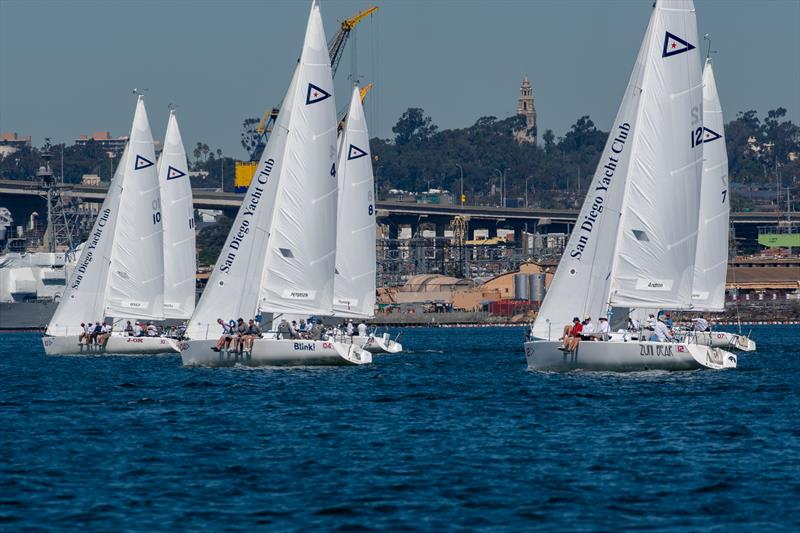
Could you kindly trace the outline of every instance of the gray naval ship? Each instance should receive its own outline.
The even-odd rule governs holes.
[[[64,187],[63,179],[56,179],[51,169],[50,160],[52,156],[48,139],[41,155],[42,163],[31,186],[36,187],[45,200],[47,209],[46,230],[43,235],[38,235],[38,213],[33,213],[28,227],[15,225],[9,208],[0,206],[0,331],[36,330],[43,329],[49,322],[64,292],[73,267],[76,253],[72,252],[73,244],[61,191]]]
[[[52,252],[28,251],[26,238],[10,235],[16,232],[8,212],[5,208],[0,208],[0,243],[4,243],[3,252],[0,256],[0,331],[38,330],[46,326],[53,314],[63,293],[72,270],[71,260],[74,254],[65,252]]]

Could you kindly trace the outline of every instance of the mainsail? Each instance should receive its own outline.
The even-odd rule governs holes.
[[[374,181],[367,126],[361,101],[359,87],[353,89],[349,110],[341,137],[337,169],[339,186],[338,197],[338,215],[336,243],[336,272],[334,280],[334,312],[335,316],[370,318],[374,316],[376,259],[375,240],[376,236],[374,190]]]
[[[164,317],[172,319],[188,319],[192,314],[195,304],[196,248],[191,184],[189,179],[187,159],[178,124],[174,111],[170,112],[163,150],[158,163],[158,174],[161,202],[161,215],[163,227],[164,253]]]
[[[697,236],[702,158],[702,146],[697,140],[697,133],[702,134],[702,87],[695,12],[692,0],[666,0],[657,2],[652,15],[649,37],[643,45],[646,57],[636,131],[630,141],[631,159],[615,253],[610,299],[611,305],[625,307],[655,307],[677,309],[690,309]]]
[[[336,122],[331,71],[319,7],[314,1],[309,18],[302,53],[281,107],[281,111],[234,223],[186,332],[194,340],[216,335],[215,319],[248,318],[261,310],[278,313],[332,314],[336,227]]]
[[[335,263],[337,186],[336,165],[336,117],[331,68],[319,7],[315,2],[312,7],[307,27],[305,41],[296,76],[283,163],[277,177],[277,189],[261,285],[259,306],[262,310],[279,313],[332,314],[333,282]]]
[[[533,327],[533,336],[544,339],[560,337],[563,326],[575,316],[597,318],[609,314],[609,303],[615,306],[684,308],[690,303],[700,177],[701,150],[690,143],[689,134],[701,125],[700,74],[695,45],[697,36],[693,5],[690,0],[665,0],[656,3],[624,95],[601,159],[560,263]]]
[[[160,196],[153,140],[143,98],[139,95],[128,145],[128,152],[119,184],[122,188],[118,218],[111,252],[105,316],[150,319],[163,319],[163,240],[161,219]]]
[[[707,58],[703,73],[703,133],[702,138],[703,162],[697,247],[692,298],[694,309],[705,311],[723,311],[728,257],[729,207],[728,178],[728,166],[722,112],[711,62]]]

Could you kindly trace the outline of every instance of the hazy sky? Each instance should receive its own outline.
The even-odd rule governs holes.
[[[134,0],[84,1],[0,0],[0,131],[31,135],[38,146],[47,135],[60,143],[98,130],[127,135],[134,108],[133,87],[148,88],[146,100],[154,134],[160,138],[166,126],[168,103],[175,103],[187,149],[200,139],[232,156],[245,157],[239,142],[242,120],[280,102],[299,54],[310,1]],[[368,97],[367,110],[371,134],[388,138],[399,115],[408,107],[422,107],[441,128],[464,127],[487,115],[505,117],[513,113],[522,75],[527,73],[533,85],[540,132],[550,127],[560,136],[581,115],[589,114],[600,128],[607,130],[615,115],[649,16],[652,0],[470,1],[373,1],[381,10],[356,28],[336,77],[336,95],[339,108],[346,106],[353,51],[357,50],[357,75],[377,85]],[[800,0],[696,0],[701,42],[703,33],[711,33],[718,86],[727,120],[744,110],[755,109],[761,114],[780,105],[786,107],[793,122],[800,118]],[[336,33],[339,21],[370,5],[370,1],[322,1],[322,11],[329,40]]]

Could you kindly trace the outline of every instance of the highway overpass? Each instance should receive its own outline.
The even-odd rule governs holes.
[[[507,208],[480,206],[459,206],[387,201],[378,201],[376,206],[380,223],[390,225],[390,235],[395,235],[399,226],[410,225],[414,233],[421,225],[428,225],[440,235],[455,216],[463,216],[468,222],[470,230],[487,229],[492,234],[499,228],[533,231],[543,225],[542,231],[567,231],[576,220],[578,211],[573,209]],[[22,223],[35,209],[41,213],[44,203],[36,182],[16,180],[0,180],[0,205],[11,209],[17,223]],[[758,226],[775,225],[781,217],[780,213],[770,212],[738,212],[731,215],[737,237],[755,240]],[[241,202],[243,194],[194,190],[194,207],[201,209],[223,210],[230,215],[235,213]],[[71,185],[64,188],[64,197],[78,197],[84,202],[102,202],[107,190],[106,186]]]

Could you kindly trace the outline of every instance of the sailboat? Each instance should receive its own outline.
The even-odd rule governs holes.
[[[81,320],[99,321],[107,317],[122,319],[163,320],[163,242],[159,188],[152,135],[143,99],[139,94],[129,139],[90,234],[83,247],[69,283],[43,337],[44,350],[48,355],[79,354],[98,352],[121,354],[142,354],[176,352],[180,350],[175,340],[161,337],[129,337],[115,331],[104,346],[80,343]]]
[[[170,110],[163,150],[158,163],[158,176],[160,191],[164,249],[164,294],[163,313],[165,319],[189,320],[194,310],[196,297],[196,254],[194,212],[192,200],[192,191],[188,173],[188,163],[177,120],[174,110]]]
[[[711,59],[707,57],[703,72],[703,128],[701,137],[695,136],[695,141],[701,140],[704,159],[703,163],[697,248],[692,295],[693,311],[722,312],[725,307],[725,288],[728,260],[729,204],[728,167],[722,110],[715,80]],[[695,332],[696,343],[753,352],[756,348],[755,342],[744,335],[722,331]]]
[[[334,280],[334,316],[344,318],[373,319],[376,294],[376,221],[374,190],[374,181],[368,131],[359,86],[354,86],[349,108],[339,140],[338,161],[338,196],[336,250],[336,266]],[[389,338],[389,333],[377,337],[374,333],[366,337],[358,336],[351,337],[352,342],[372,353],[400,353],[403,345]]]
[[[611,325],[618,323],[633,308],[691,309],[702,164],[702,143],[695,142],[703,130],[701,69],[698,55],[695,11],[692,0],[658,0],[655,4],[632,73],[598,167],[563,256],[531,331],[533,339],[524,344],[529,369],[560,371],[576,369],[622,371],[653,369],[678,370],[736,367],[736,356],[720,349],[688,342],[654,342],[618,332],[607,341],[583,341],[574,352],[560,351],[562,328],[576,317],[609,317]]]
[[[204,291],[187,328],[187,340],[181,345],[183,365],[228,366],[238,364],[251,365],[335,365],[371,363],[371,354],[354,345],[328,340],[281,339],[274,334],[255,340],[249,354],[212,350],[222,332],[216,320],[247,319],[267,313],[277,314],[329,316],[333,314],[333,293],[336,245],[337,168],[336,119],[331,68],[319,6],[314,0],[309,17],[302,52],[281,107],[281,111],[242,204]]]

